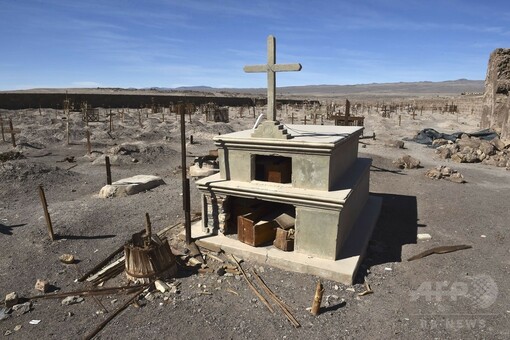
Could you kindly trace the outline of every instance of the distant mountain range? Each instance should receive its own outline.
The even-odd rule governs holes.
[[[422,97],[455,96],[463,94],[481,94],[484,90],[484,80],[477,80],[458,79],[450,81],[434,82],[428,81],[414,82],[380,83],[349,85],[314,85],[281,87],[277,87],[277,94],[279,98],[347,98],[408,97]],[[220,97],[245,97],[249,96],[262,97],[266,95],[266,88],[215,88],[208,86],[186,86],[174,88],[155,87],[139,89],[133,88],[72,88],[67,89],[57,88],[45,88],[11,91],[0,91],[10,93],[64,93],[68,91],[72,93],[118,94],[171,95],[213,96]]]
[[[349,85],[313,85],[282,87],[278,87],[277,92],[281,95],[313,96],[370,95],[401,95],[405,96],[418,95],[459,95],[463,93],[482,93],[484,90],[484,80],[474,80],[461,79],[449,81],[435,82],[428,81],[414,82],[380,83]],[[215,88],[207,86],[187,86],[170,89],[157,88],[161,91],[190,91],[219,93],[256,94],[262,94],[266,92],[266,88]]]

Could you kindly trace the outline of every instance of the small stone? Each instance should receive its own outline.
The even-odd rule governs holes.
[[[112,304],[115,304],[118,300],[117,299],[113,299],[109,302]]]
[[[4,334],[4,336],[10,336],[8,335],[12,334],[12,331],[8,330],[6,330]]]
[[[339,290],[339,286],[337,285],[335,285],[333,286],[334,290]]]
[[[69,264],[73,264],[75,260],[73,255],[69,254],[64,254],[60,256],[59,259],[62,263]]]
[[[22,327],[22,325],[17,325],[14,327],[14,331],[19,331]]]
[[[347,290],[345,291],[354,292],[355,292],[355,289],[353,287],[349,287],[345,289]]]
[[[486,235],[481,235],[481,238],[486,238]]]
[[[83,302],[84,300],[85,299],[79,296],[69,296],[62,300],[61,304],[64,305],[71,305]]]
[[[222,276],[226,274],[225,268],[223,267],[219,267],[216,271],[217,275]]]
[[[14,305],[12,308],[13,311],[16,311],[16,315],[18,316],[26,313],[30,311],[32,306],[32,304],[30,301],[22,304],[20,304]]]
[[[7,294],[5,298],[5,307],[10,308],[17,304],[18,302],[18,296],[16,292],[12,292],[8,294]]]
[[[28,322],[30,323],[28,324],[36,325],[40,323],[42,321],[40,320],[32,320]]]
[[[155,288],[162,293],[164,293],[170,289],[170,287],[164,282],[160,280],[157,280],[153,283],[155,284]]]
[[[39,291],[43,293],[45,293],[48,291],[49,285],[48,281],[39,279],[38,278],[35,284],[35,290]]]
[[[385,267],[384,270],[387,271],[392,271],[392,268],[388,267]]]
[[[432,238],[430,234],[426,233],[420,233],[422,234],[417,234],[417,240],[430,240]]]

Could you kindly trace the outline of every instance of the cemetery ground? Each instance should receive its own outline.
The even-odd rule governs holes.
[[[457,163],[440,158],[433,148],[407,141],[403,149],[390,147],[388,141],[411,137],[422,128],[433,128],[441,132],[476,131],[479,117],[470,113],[442,114],[425,110],[421,116],[402,115],[400,127],[397,114],[385,119],[375,111],[365,114],[365,136],[376,133],[376,139],[361,139],[359,156],[373,158],[370,176],[370,192],[383,198],[382,210],[355,285],[349,286],[325,280],[321,313],[317,317],[309,313],[318,277],[290,272],[249,261],[240,263],[250,280],[254,280],[253,268],[277,296],[286,303],[302,327],[294,328],[275,305],[273,314],[255,296],[240,274],[216,271],[221,264],[217,258],[228,262],[228,254],[214,254],[206,260],[212,272],[179,266],[177,277],[168,283],[174,288],[168,293],[153,292],[127,307],[97,335],[97,339],[205,339],[426,338],[478,338],[509,339],[510,309],[510,254],[508,194],[510,189],[510,173],[504,168],[477,163]],[[2,297],[15,290],[21,299],[41,294],[33,288],[38,278],[49,282],[51,291],[68,292],[95,288],[89,283],[76,280],[145,227],[145,213],[149,213],[154,232],[183,221],[180,158],[180,129],[175,115],[144,115],[141,127],[135,109],[125,115],[124,120],[115,115],[112,132],[104,112],[100,122],[90,122],[91,153],[86,149],[86,126],[79,113],[71,113],[70,144],[66,140],[66,124],[61,111],[41,110],[0,111],[5,127],[5,141],[0,141],[0,153],[19,150],[20,158],[2,161],[0,167],[0,290]],[[16,339],[83,339],[128,299],[130,294],[113,293],[96,297],[86,296],[79,304],[63,305],[60,299],[33,299],[30,311],[13,311],[0,321],[0,337]],[[215,135],[252,128],[254,117],[240,117],[232,109],[229,123],[206,122],[200,114],[186,118],[188,166],[195,156],[206,155],[214,146],[212,139]],[[106,184],[104,155],[111,157],[113,181],[140,174],[160,176],[166,184],[136,195],[107,199],[98,197],[99,190]],[[462,184],[426,178],[426,169],[445,164],[460,172],[467,183]],[[435,247],[466,244],[472,248],[444,254],[435,254],[409,262],[409,257]],[[50,241],[38,191],[39,184],[44,188],[56,240]],[[406,153],[420,160],[422,169],[399,169],[392,162]],[[179,235],[184,228],[180,224],[168,231],[168,239],[175,250],[183,251],[186,245]],[[200,212],[200,196],[191,180],[191,212]],[[125,275],[121,274],[105,283],[103,288],[127,285]],[[6,120],[13,119],[17,148],[12,147]],[[62,254],[73,254],[75,264],[65,264],[58,260]],[[417,233],[432,236],[426,240],[417,240]],[[374,293],[358,295],[367,290],[366,281]],[[278,116],[286,124],[290,118]]]

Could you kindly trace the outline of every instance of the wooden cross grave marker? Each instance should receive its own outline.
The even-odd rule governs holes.
[[[276,64],[276,40],[274,36],[270,35],[267,39],[267,52],[268,60],[266,65],[256,65],[246,66],[242,69],[248,73],[254,73],[267,72],[267,121],[276,121],[276,72],[300,71],[302,67],[300,63],[290,64]]]

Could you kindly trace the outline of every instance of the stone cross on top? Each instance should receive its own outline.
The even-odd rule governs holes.
[[[267,50],[268,60],[266,65],[258,65],[246,66],[243,68],[245,72],[252,73],[267,72],[267,121],[276,121],[276,72],[295,71],[300,71],[302,67],[300,63],[292,64],[276,64],[276,40],[274,36],[270,35],[267,39]]]

